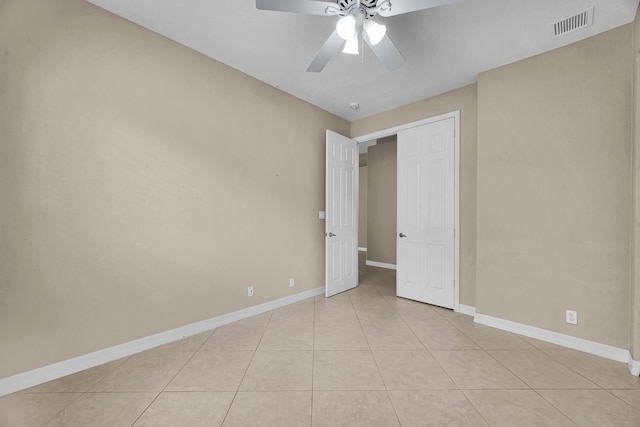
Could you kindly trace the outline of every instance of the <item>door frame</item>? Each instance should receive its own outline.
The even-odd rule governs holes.
[[[459,279],[460,265],[460,216],[459,212],[460,200],[460,110],[456,110],[451,112],[396,126],[360,136],[352,138],[359,143],[394,135],[401,131],[443,120],[453,118],[454,120],[454,215],[454,222],[455,226],[454,235],[455,244],[454,255],[454,311],[460,312],[460,283]]]

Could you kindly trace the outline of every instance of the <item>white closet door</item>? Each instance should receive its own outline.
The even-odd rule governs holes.
[[[454,258],[455,244],[455,158],[455,146],[454,142],[455,122],[454,117],[398,132],[398,170],[397,255],[397,296],[449,308],[454,308],[455,298],[455,262]]]

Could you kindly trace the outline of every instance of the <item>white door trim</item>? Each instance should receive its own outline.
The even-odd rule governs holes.
[[[459,213],[460,199],[460,110],[456,110],[451,112],[428,118],[396,126],[353,138],[356,142],[360,143],[397,134],[400,131],[428,124],[450,118],[454,118],[454,147],[455,180],[454,191],[454,198],[455,210],[454,208],[455,240],[454,269],[454,311],[460,312],[460,286],[459,281],[460,259],[460,217]]]

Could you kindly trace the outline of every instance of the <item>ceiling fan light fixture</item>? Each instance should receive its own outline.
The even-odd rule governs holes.
[[[344,48],[342,52],[348,54],[358,55],[359,53],[358,47],[359,43],[357,34],[356,33],[353,37],[346,41]]]
[[[381,42],[384,37],[386,33],[386,26],[379,24],[372,20],[368,20],[364,25],[364,29],[369,39],[369,42],[374,46]]]
[[[353,38],[356,32],[356,21],[354,15],[348,15],[339,19],[336,25],[336,30],[339,36],[344,40],[349,40]]]

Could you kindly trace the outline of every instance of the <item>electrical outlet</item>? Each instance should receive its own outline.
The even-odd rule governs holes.
[[[254,286],[249,286],[248,289],[248,296],[250,297],[254,296]]]
[[[290,287],[294,287],[295,285],[295,280],[293,277],[289,279],[289,285]]]
[[[570,310],[566,310],[566,323],[573,324],[577,324],[578,320],[577,316],[577,312],[575,311]]]

